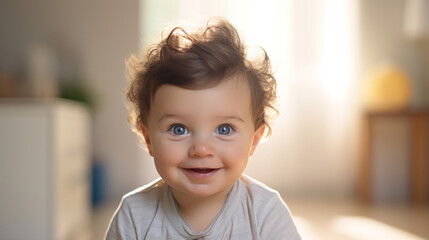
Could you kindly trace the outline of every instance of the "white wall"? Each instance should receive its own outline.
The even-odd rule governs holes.
[[[30,47],[35,43],[47,44],[60,55],[74,59],[74,68],[94,87],[99,99],[99,107],[96,112],[93,124],[93,140],[95,156],[106,164],[108,177],[108,195],[116,199],[129,190],[138,186],[144,182],[140,167],[144,159],[140,158],[141,150],[137,147],[134,134],[130,131],[126,120],[127,112],[123,103],[123,90],[126,86],[124,61],[128,56],[138,50],[139,44],[138,26],[139,16],[139,2],[135,0],[128,1],[102,0],[89,1],[83,0],[65,1],[43,0],[34,1],[16,0],[14,1],[0,1],[0,69],[4,69],[23,75],[25,68],[26,55]]]

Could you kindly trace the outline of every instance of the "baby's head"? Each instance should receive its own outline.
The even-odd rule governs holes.
[[[250,90],[252,115],[254,128],[256,130],[263,126],[267,126],[267,135],[271,133],[269,118],[271,112],[277,112],[273,105],[276,97],[276,81],[273,75],[269,58],[265,51],[261,48],[262,56],[258,59],[252,61],[247,58],[247,48],[242,42],[236,30],[227,20],[216,18],[209,22],[205,28],[190,32],[180,27],[174,28],[159,44],[148,47],[142,59],[132,56],[128,61],[128,67],[131,82],[127,93],[127,97],[130,103],[129,108],[129,120],[134,131],[141,136],[142,127],[148,127],[148,118],[155,95],[160,87],[167,84],[186,89],[197,90],[210,88],[230,79],[239,79],[245,81]]]
[[[207,28],[190,33],[181,28],[174,28],[168,36],[157,45],[149,48],[142,60],[131,58],[129,65],[133,73],[130,77],[132,81],[127,95],[130,102],[130,120],[136,132],[143,137],[149,152],[153,156],[156,169],[165,182],[170,186],[177,201],[184,196],[200,197],[219,196],[226,197],[226,193],[244,172],[249,158],[253,153],[261,138],[268,123],[268,110],[275,110],[272,104],[275,99],[275,79],[272,74],[269,59],[265,52],[259,61],[251,61],[246,58],[246,50],[233,26],[225,20],[220,20],[214,24],[208,24]]]

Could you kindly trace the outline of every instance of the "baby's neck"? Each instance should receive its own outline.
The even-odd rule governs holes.
[[[227,197],[229,191],[219,193],[215,195],[209,197],[199,198],[193,197],[185,194],[179,193],[173,190],[173,194],[177,203],[179,211],[182,217],[191,229],[195,232],[202,232],[206,230],[215,219],[223,207]]]

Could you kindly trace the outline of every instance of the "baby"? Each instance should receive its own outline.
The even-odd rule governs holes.
[[[131,84],[127,93],[130,103],[130,120],[135,131],[143,137],[149,153],[154,159],[155,166],[161,178],[152,183],[137,189],[125,195],[109,226],[105,239],[239,239],[301,239],[298,233],[290,212],[278,193],[261,183],[243,174],[249,158],[254,152],[265,131],[269,134],[268,113],[274,110],[275,90],[276,83],[267,54],[262,50],[263,56],[259,61],[251,61],[246,58],[246,49],[234,27],[225,19],[216,19],[205,28],[190,33],[179,27],[175,28],[160,43],[149,48],[141,60],[133,56],[129,61]]]

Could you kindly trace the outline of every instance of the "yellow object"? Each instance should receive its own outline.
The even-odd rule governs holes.
[[[368,110],[387,111],[398,111],[406,109],[410,105],[412,93],[412,86],[409,78],[406,73],[396,66],[392,64],[381,64],[375,68],[369,73],[366,84],[364,101],[365,99],[365,106]]]

